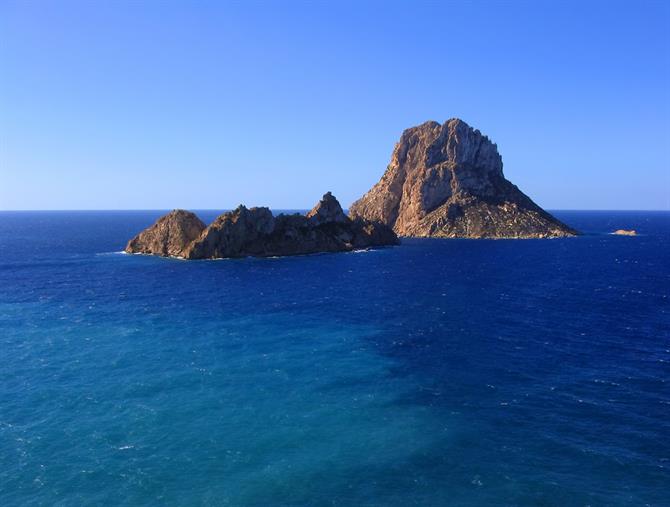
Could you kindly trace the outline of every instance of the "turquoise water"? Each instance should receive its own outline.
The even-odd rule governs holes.
[[[589,234],[575,239],[514,241],[404,240],[401,246],[364,252],[274,259],[184,261],[118,254],[127,239],[157,218],[162,212],[2,212],[0,220],[0,505],[191,505],[278,506],[670,505],[670,213],[562,212],[558,217]],[[603,234],[618,228],[636,228],[641,235],[632,239]]]

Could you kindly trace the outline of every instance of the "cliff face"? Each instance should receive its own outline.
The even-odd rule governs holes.
[[[441,125],[436,122],[428,122],[404,131],[393,152],[390,164],[379,182],[359,200],[352,204],[349,211],[351,217],[381,222],[391,227],[399,236],[487,238],[535,238],[572,236],[578,233],[543,210],[504,177],[502,159],[495,145],[488,138],[459,119],[452,119]]]
[[[193,259],[223,258],[251,256],[279,256],[326,252],[337,252],[370,247],[397,244],[398,238],[391,228],[385,225],[362,219],[350,219],[344,214],[338,201],[328,192],[318,204],[306,215],[279,215],[275,217],[267,207],[249,208],[243,206],[219,216],[207,227],[192,213],[179,210],[160,218],[157,223],[142,232],[127,244],[126,253],[144,253]],[[191,223],[193,217],[203,226],[196,232],[186,225]]]

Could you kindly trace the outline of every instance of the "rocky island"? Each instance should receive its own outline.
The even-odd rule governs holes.
[[[325,252],[337,252],[398,244],[398,238],[391,228],[375,221],[362,218],[350,218],[345,215],[337,199],[328,191],[314,208],[305,215],[275,215],[266,207],[247,208],[241,205],[233,211],[223,213],[207,227],[194,213],[183,210],[175,210],[162,217],[154,224],[140,233],[127,244],[124,252],[136,254],[146,254],[187,259],[209,259],[254,256],[261,257],[295,255]]]
[[[502,159],[494,143],[460,119],[452,119],[442,124],[431,121],[404,131],[394,149],[390,163],[380,181],[349,208],[351,218],[380,222],[392,228],[400,236],[462,238],[549,238],[575,236],[577,232],[547,213],[504,177]]]
[[[390,163],[380,181],[352,205],[347,216],[334,196],[328,191],[314,208],[305,215],[274,215],[267,207],[242,207],[218,216],[208,227],[193,212],[175,209],[128,242],[125,252],[193,259],[207,259],[252,256],[266,257],[342,251],[397,244],[399,237],[490,238],[550,238],[574,236],[578,233],[539,207],[504,176],[502,159],[494,143],[460,119],[452,119],[442,124],[430,121],[404,131],[394,149]],[[618,231],[614,233],[630,235],[630,231]]]

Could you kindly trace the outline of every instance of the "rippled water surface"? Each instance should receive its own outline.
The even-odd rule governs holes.
[[[670,214],[645,212],[561,212],[558,217],[588,234],[575,239],[514,241],[404,240],[402,246],[365,252],[272,259],[183,261],[119,254],[128,238],[155,220],[161,212],[0,212],[0,505],[461,506],[670,505]],[[605,233],[621,228],[638,229],[638,237],[616,237]],[[215,212],[200,213],[208,221]]]

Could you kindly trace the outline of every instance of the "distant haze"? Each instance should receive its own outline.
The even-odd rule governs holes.
[[[291,209],[312,207],[328,189],[347,207],[373,185],[383,173],[402,130],[423,122],[460,117],[495,141],[503,158],[505,175],[540,205],[550,209],[670,209],[670,8],[667,2],[443,2],[439,4],[362,2],[301,3],[155,2],[22,2],[10,0],[0,3],[0,209],[228,209],[241,203]]]

